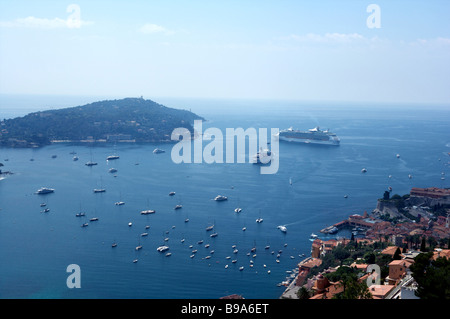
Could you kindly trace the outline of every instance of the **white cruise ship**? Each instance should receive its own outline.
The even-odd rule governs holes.
[[[333,133],[328,130],[323,131],[318,127],[316,127],[307,131],[303,131],[295,130],[292,127],[287,129],[283,130],[278,133],[279,139],[285,141],[312,144],[337,145],[336,146],[340,145],[340,140],[338,136],[334,133]]]

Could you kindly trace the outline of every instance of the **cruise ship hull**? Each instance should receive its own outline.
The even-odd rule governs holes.
[[[328,130],[324,131],[320,130],[319,127],[305,131],[295,130],[291,128],[283,130],[278,133],[279,140],[291,142],[309,144],[313,144],[332,145],[336,146],[340,145],[340,141],[339,137],[337,137],[335,133],[329,132]]]
[[[290,142],[302,143],[307,144],[313,144],[332,145],[338,146],[340,145],[340,141],[338,140],[325,140],[327,141],[322,140],[318,140],[305,138],[301,138],[289,137],[279,136],[279,140]]]

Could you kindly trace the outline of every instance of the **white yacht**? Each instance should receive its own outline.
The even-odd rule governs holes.
[[[158,252],[163,252],[168,250],[169,248],[169,246],[163,245],[161,247],[160,245],[157,249]]]
[[[282,232],[285,233],[287,232],[287,230],[286,226],[282,225],[280,225],[276,227]]]
[[[98,163],[91,161],[88,162],[84,164],[87,166],[93,166],[98,165]]]
[[[36,194],[44,194],[53,193],[55,190],[51,188],[43,187],[39,189],[36,192]]]
[[[155,210],[144,210],[139,213],[142,215],[154,214],[155,212]]]
[[[225,196],[219,195],[215,197],[214,200],[217,201],[226,201],[228,198]]]
[[[40,195],[53,193],[55,190],[52,188],[44,187],[39,188],[36,192],[36,194]]]

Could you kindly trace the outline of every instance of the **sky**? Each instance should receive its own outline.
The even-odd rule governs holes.
[[[0,0],[0,94],[24,94],[128,96],[191,98],[218,98],[388,102],[399,103],[433,103],[450,104],[450,1],[357,0],[341,1],[260,0],[120,1],[48,1]]]

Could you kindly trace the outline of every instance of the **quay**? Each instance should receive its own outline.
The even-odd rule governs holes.
[[[353,228],[358,227],[365,231],[373,227],[376,221],[373,217],[368,216],[367,212],[364,212],[364,215],[354,214],[349,216],[348,219],[344,220],[320,230],[321,233],[330,234],[336,233],[338,231],[344,228]]]

